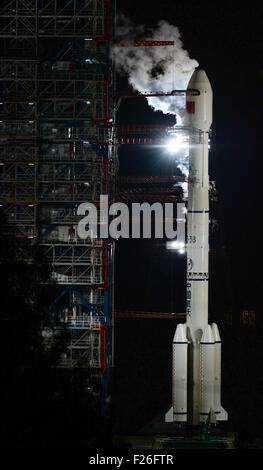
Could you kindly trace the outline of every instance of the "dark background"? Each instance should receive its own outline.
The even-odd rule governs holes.
[[[262,185],[259,165],[262,137],[260,118],[263,76],[261,32],[262,27],[260,3],[242,4],[215,2],[208,6],[203,2],[118,0],[118,9],[136,23],[154,27],[161,18],[179,27],[185,47],[207,72],[214,92],[214,114],[212,147],[210,155],[210,179],[216,180],[219,193],[219,201],[211,204],[211,215],[219,220],[219,230],[211,236],[209,321],[217,321],[223,342],[222,369],[222,403],[230,415],[224,431],[238,431],[240,447],[263,446],[262,424],[263,414],[263,323],[258,299],[261,295],[261,243],[256,234],[261,231],[260,189]],[[0,323],[1,339],[0,348],[2,360],[0,364],[1,388],[0,447],[17,448],[79,448],[106,449],[112,446],[112,434],[135,432],[157,415],[171,406],[171,344],[177,321],[168,319],[115,319],[115,367],[113,373],[113,419],[100,416],[100,400],[90,393],[91,377],[80,369],[59,372],[53,368],[67,344],[67,335],[63,330],[51,350],[43,347],[42,326],[59,320],[48,309],[56,295],[43,282],[49,277],[42,259],[37,250],[32,265],[16,258],[19,243],[5,228],[0,216],[0,264],[2,276],[0,286],[1,308]],[[115,287],[115,309],[169,312],[185,312],[185,257],[166,250],[164,240],[119,240],[116,244]],[[163,148],[145,146],[122,146],[120,150],[120,174],[171,175],[176,171],[171,160]],[[118,123],[147,124],[174,124],[174,117],[151,111],[145,99],[123,100],[117,118]],[[256,311],[255,324],[244,323],[242,315],[243,310]],[[118,77],[118,85],[122,90],[128,87],[127,77]]]
[[[210,154],[210,180],[216,180],[219,198],[218,204],[211,205],[212,212],[219,221],[219,232],[209,241],[216,254],[210,259],[210,320],[218,323],[223,342],[222,402],[229,414],[228,430],[239,432],[240,441],[247,443],[261,437],[261,421],[263,417],[262,356],[263,345],[262,338],[263,323],[258,298],[260,263],[256,225],[260,225],[259,190],[261,184],[258,180],[260,154],[262,146],[261,114],[263,75],[261,34],[262,26],[262,7],[260,2],[245,3],[215,2],[209,5],[202,2],[136,0],[132,2],[125,0],[118,3],[118,9],[135,23],[155,27],[158,21],[163,19],[179,28],[185,48],[207,73],[214,91],[214,113],[212,147]],[[170,406],[171,398],[171,343],[176,324],[174,320],[117,319],[115,331],[114,416],[118,432],[129,432],[138,429],[157,414]],[[166,251],[160,240],[119,240],[116,245],[115,292],[115,306],[119,309],[171,312],[185,312],[185,258],[174,253]],[[122,146],[120,153],[120,174],[172,174],[173,170],[163,150],[144,146]],[[118,123],[163,124],[173,124],[174,118],[153,111],[149,108],[145,99],[124,100],[117,115]],[[254,326],[243,324],[242,319],[242,310],[256,310],[256,322]],[[128,87],[124,77],[118,77],[118,86]]]

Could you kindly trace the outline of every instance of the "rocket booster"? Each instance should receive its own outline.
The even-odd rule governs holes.
[[[211,85],[204,70],[195,70],[189,82],[186,97],[186,107],[190,132],[189,159],[189,174],[187,220],[187,267],[186,290],[186,308],[187,320],[185,325],[179,324],[176,329],[173,342],[173,366],[172,375],[173,401],[172,406],[165,416],[167,422],[187,422],[192,425],[198,425],[209,418],[213,421],[220,420],[227,420],[227,414],[221,406],[221,341],[216,323],[208,325],[208,291],[209,269],[208,263],[209,243],[209,176],[208,172],[209,130],[212,123],[212,109],[213,95]],[[199,90],[197,94],[192,90]]]

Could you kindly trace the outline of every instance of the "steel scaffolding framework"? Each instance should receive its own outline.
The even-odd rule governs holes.
[[[46,261],[52,265],[51,283],[55,281],[62,288],[59,297],[54,299],[52,308],[58,307],[60,298],[67,299],[67,307],[63,310],[65,321],[70,328],[71,338],[67,352],[62,359],[61,366],[92,368],[102,381],[102,406],[105,413],[109,386],[110,370],[113,364],[112,350],[113,338],[113,318],[112,259],[114,248],[111,240],[92,238],[81,240],[77,237],[76,226],[80,218],[77,214],[77,207],[82,202],[98,203],[101,194],[108,194],[110,204],[114,199],[114,177],[117,164],[117,149],[111,127],[114,122],[114,68],[111,58],[110,49],[114,34],[115,0],[4,0],[0,7],[0,85],[1,89],[0,108],[0,176],[1,184],[0,201],[9,225],[13,227],[17,236],[40,246]],[[101,141],[114,143],[103,147],[99,145]],[[24,259],[30,257],[25,248]]]

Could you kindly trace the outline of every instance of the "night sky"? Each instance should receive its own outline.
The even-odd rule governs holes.
[[[210,263],[210,320],[217,321],[223,338],[223,406],[228,410],[230,417],[229,430],[236,430],[250,439],[260,435],[256,414],[263,415],[262,382],[262,350],[261,332],[263,328],[258,301],[258,291],[257,272],[260,267],[260,254],[256,252],[257,241],[256,220],[258,225],[260,219],[258,181],[260,152],[262,145],[262,134],[260,125],[263,78],[262,49],[262,3],[257,1],[251,3],[213,2],[209,5],[204,2],[184,1],[124,0],[118,3],[118,9],[137,24],[143,24],[154,28],[159,20],[163,19],[179,28],[184,46],[191,58],[196,59],[209,77],[214,93],[214,112],[212,148],[210,155],[210,179],[216,180],[220,200],[214,210],[219,222],[219,232],[214,242],[217,255]],[[171,404],[171,342],[176,324],[171,320],[130,320],[120,319],[116,321],[115,393],[114,412],[121,432],[137,429]],[[116,247],[115,308],[170,312],[185,312],[185,258],[175,254],[167,253],[161,241],[147,241],[119,240]],[[170,174],[173,170],[162,150],[148,147],[123,146],[120,152],[120,174]],[[175,118],[151,111],[145,99],[123,101],[117,116],[117,123],[172,124]],[[241,311],[256,309],[256,328],[245,329],[241,323]],[[229,325],[224,321],[226,312],[230,312],[233,318]],[[118,85],[126,88],[127,80],[118,76]],[[251,374],[250,379],[255,384],[249,390],[247,372],[249,368]],[[246,409],[243,420],[239,419],[240,409]],[[251,404],[251,400],[258,404],[257,412]],[[253,398],[248,400],[248,393],[254,393]],[[236,401],[241,403],[238,409]]]

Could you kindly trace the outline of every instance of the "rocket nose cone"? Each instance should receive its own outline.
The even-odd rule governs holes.
[[[214,339],[214,335],[212,329],[210,325],[206,325],[201,339],[201,343],[199,344],[213,344],[215,340]]]
[[[186,325],[184,324],[178,324],[174,335],[173,342],[174,343],[185,343],[187,342],[186,333]]]
[[[221,340],[219,332],[217,325],[218,324],[212,323],[211,327],[212,329],[213,335],[214,333],[214,338],[216,342],[221,342]]]
[[[210,82],[205,71],[202,69],[196,69],[193,73],[187,87],[189,89],[194,89],[194,88],[203,90],[204,89],[211,89],[212,92]]]

